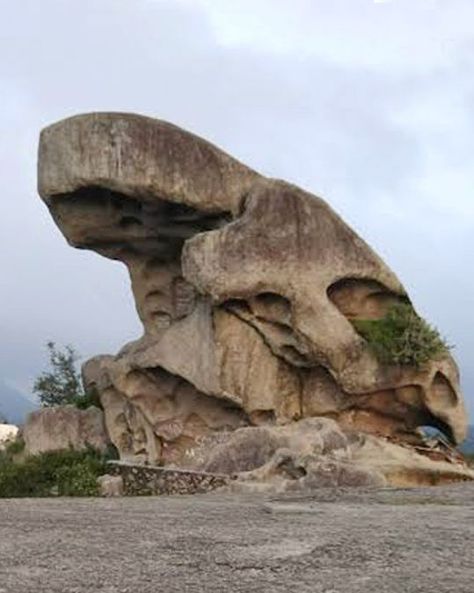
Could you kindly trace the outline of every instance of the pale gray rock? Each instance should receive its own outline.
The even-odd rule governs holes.
[[[116,497],[123,496],[124,492],[124,486],[123,479],[121,476],[105,474],[97,478],[100,496],[105,497]]]
[[[92,406],[85,410],[81,410],[72,405],[43,408],[29,414],[24,425],[22,433],[25,443],[26,451],[31,454],[68,449],[81,450],[91,447],[99,451],[105,451],[110,442],[104,423],[104,414],[99,408]]]

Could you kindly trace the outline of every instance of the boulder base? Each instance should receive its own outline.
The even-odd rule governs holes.
[[[123,496],[124,492],[124,485],[122,477],[114,475],[104,474],[97,479],[99,490],[100,496],[107,497],[114,497]]]
[[[29,414],[23,428],[23,435],[27,452],[33,454],[66,449],[82,450],[88,447],[104,452],[111,441],[105,428],[103,411],[96,407],[90,407],[85,410],[81,410],[71,405],[62,406],[40,409]]]

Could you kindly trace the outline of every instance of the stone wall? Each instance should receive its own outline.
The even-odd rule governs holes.
[[[140,495],[169,495],[206,493],[229,484],[234,478],[233,476],[216,474],[156,466],[135,464],[121,461],[110,461],[109,466],[109,474],[121,476],[123,481],[123,491],[125,495],[135,496]]]

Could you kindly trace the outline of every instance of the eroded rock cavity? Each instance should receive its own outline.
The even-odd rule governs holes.
[[[100,391],[109,434],[122,457],[189,466],[207,463],[201,453],[238,428],[249,426],[287,425],[303,418],[321,416],[335,420],[346,431],[360,431],[408,441],[415,439],[417,426],[433,425],[456,443],[464,438],[466,422],[456,365],[449,353],[418,368],[381,364],[350,322],[355,319],[380,319],[393,304],[410,301],[398,279],[377,255],[321,199],[283,181],[265,178],[200,138],[167,123],[135,115],[102,113],[77,116],[58,123],[42,131],[39,152],[39,191],[61,231],[73,246],[94,250],[106,257],[123,261],[129,270],[137,311],[144,328],[144,336],[115,355],[94,358],[84,366],[84,381]]]

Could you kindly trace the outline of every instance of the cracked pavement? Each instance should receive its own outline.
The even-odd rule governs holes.
[[[474,592],[474,484],[461,484],[445,487],[404,490],[322,490],[305,496],[250,496],[216,493],[200,496],[99,499],[20,499],[0,501],[0,593],[86,593],[217,592],[376,593],[424,593],[428,591],[466,593]]]

